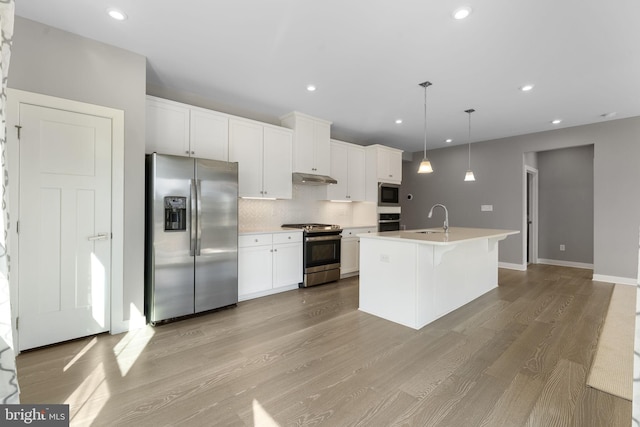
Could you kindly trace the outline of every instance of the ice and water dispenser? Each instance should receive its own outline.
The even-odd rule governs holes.
[[[164,197],[165,221],[164,231],[186,231],[187,203],[187,197],[170,196]]]

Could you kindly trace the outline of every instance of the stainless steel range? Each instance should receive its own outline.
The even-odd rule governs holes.
[[[303,287],[313,286],[339,280],[340,276],[341,234],[342,230],[339,225],[309,223],[307,224],[285,224],[281,226],[284,228],[290,228],[303,229],[304,244],[303,247],[303,259],[304,277],[303,282],[298,286]]]

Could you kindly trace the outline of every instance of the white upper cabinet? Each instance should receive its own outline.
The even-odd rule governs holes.
[[[184,156],[188,156],[190,152],[189,139],[190,125],[189,127],[190,115],[190,110],[188,106],[176,102],[148,96],[146,100],[146,152],[151,153],[155,152],[165,154]]]
[[[159,152],[157,153],[228,161],[228,124],[229,116],[225,114],[147,95],[146,106],[146,153]]]
[[[190,138],[191,156],[202,158],[226,161],[228,160],[228,130],[229,116],[209,110],[197,108],[191,108],[190,115]]]
[[[266,126],[263,128],[264,134],[264,143],[263,147],[264,157],[263,183],[266,197],[272,197],[280,199],[292,199],[292,146],[293,134],[289,129]]]
[[[377,201],[378,182],[401,184],[402,178],[402,150],[400,150],[378,144],[365,147],[366,155],[366,200],[374,202]]]
[[[288,129],[262,124],[258,122],[233,117],[229,121],[229,161],[239,162],[239,197],[292,199],[292,132]]]
[[[240,197],[266,197],[264,194],[262,178],[263,166],[263,126],[254,122],[233,118],[229,122],[229,160],[232,162],[238,162],[238,188]]]
[[[294,130],[293,142],[293,172],[299,172],[311,174],[325,175],[329,175],[330,171],[330,130],[331,122],[313,117],[297,112],[293,112],[281,117],[281,122],[283,126]]]
[[[364,147],[336,140],[331,140],[331,161],[330,176],[338,181],[339,183],[327,186],[327,199],[332,200],[365,201],[365,152]]]

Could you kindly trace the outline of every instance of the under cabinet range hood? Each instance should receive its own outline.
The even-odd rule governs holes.
[[[337,184],[337,180],[328,176],[324,175],[307,174],[307,173],[294,172],[292,176],[294,184],[315,185]]]

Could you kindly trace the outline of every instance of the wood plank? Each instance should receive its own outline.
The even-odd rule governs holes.
[[[499,270],[499,287],[418,331],[358,311],[358,277],[321,286],[290,291],[240,303],[237,307],[120,335],[101,335],[19,354],[17,361],[23,403],[71,403],[72,425],[253,425],[259,422],[274,425],[484,425],[527,425],[630,426],[632,403],[588,388],[584,383],[607,307],[613,285],[591,281],[587,270],[533,264],[526,272]]]

